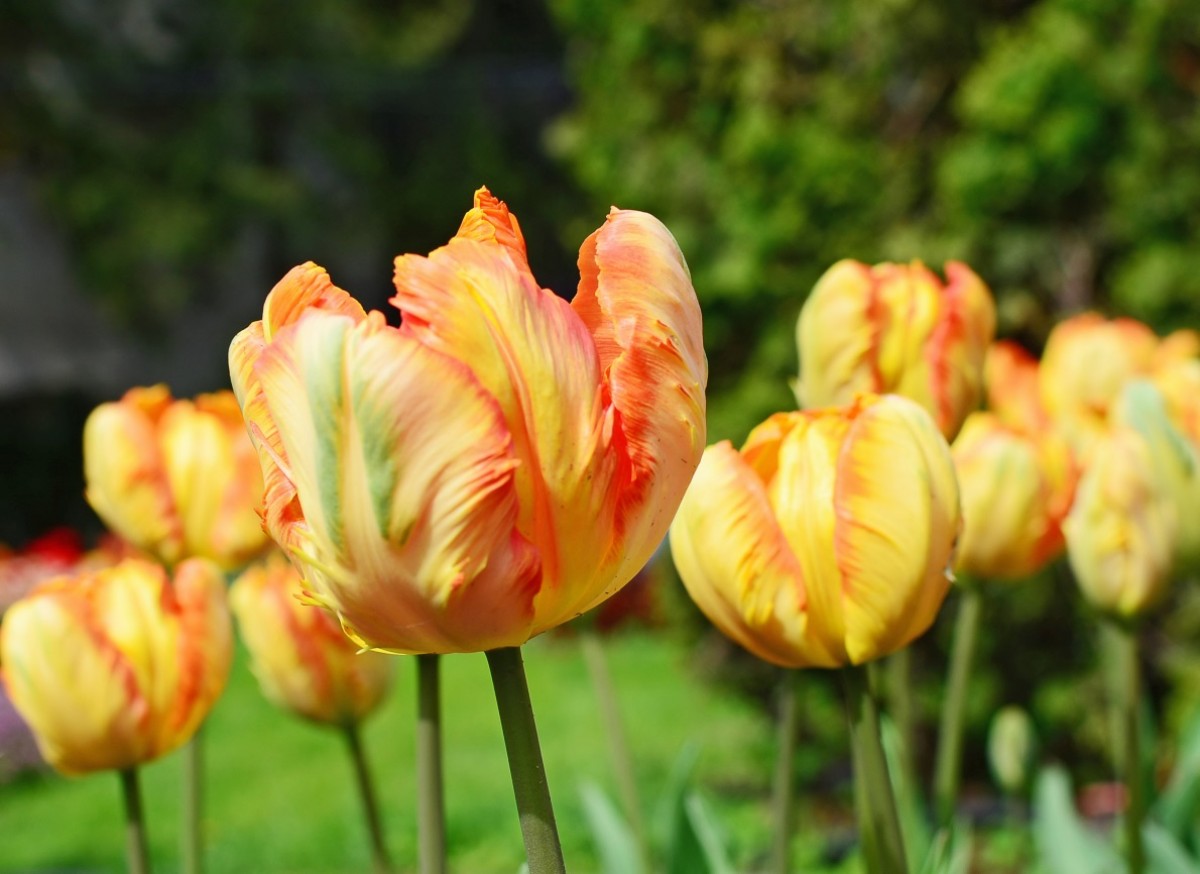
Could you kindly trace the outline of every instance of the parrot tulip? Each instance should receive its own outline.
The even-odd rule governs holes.
[[[755,428],[739,453],[726,441],[708,448],[671,529],[671,548],[679,573],[691,597],[718,628],[760,658],[787,667],[835,667],[872,661],[905,646],[931,626],[950,585],[949,565],[960,526],[959,494],[949,449],[930,416],[917,404],[902,397],[862,395],[851,407],[776,414]]]
[[[1006,426],[993,412],[977,412],[968,417],[952,449],[963,505],[964,531],[957,551],[956,568],[970,575],[990,579],[1017,579],[1031,575],[1061,552],[1064,546],[1061,524],[1071,506],[1076,476],[1068,447],[1050,430],[1034,436]]]
[[[704,449],[706,368],[700,314],[685,260],[667,229],[649,214],[614,209],[580,249],[580,286],[571,304],[539,286],[530,271],[520,227],[505,205],[481,188],[454,239],[428,256],[403,255],[394,263],[400,328],[389,326],[381,312],[367,312],[313,263],[292,269],[265,301],[263,317],[236,336],[230,350],[231,376],[265,473],[265,526],[301,568],[311,598],[338,614],[345,632],[363,647],[402,653],[444,653],[513,647],[592,608],[622,587],[645,563],[661,540]]]
[[[84,428],[84,459],[88,502],[110,529],[170,567],[188,557],[209,558],[227,570],[242,566],[270,544],[257,512],[263,493],[261,472],[232,391],[200,395],[194,400],[173,400],[167,386],[130,389],[120,401],[102,404],[91,413]]]
[[[160,566],[138,559],[127,559],[117,565],[74,577],[58,577],[44,582],[9,609],[0,628],[0,654],[6,686],[13,703],[32,728],[44,758],[62,773],[78,774],[107,769],[126,769],[169,753],[191,738],[224,688],[232,657],[232,641],[223,574],[212,562],[195,558],[180,563],[171,582]]]
[[[803,408],[848,404],[858,392],[893,393],[913,399],[931,415],[948,441],[954,438],[967,414],[978,407],[983,395],[983,361],[995,330],[995,308],[989,289],[969,267],[959,262],[947,263],[945,285],[921,263],[868,265],[843,259],[822,275],[803,307],[796,327],[800,358],[800,377],[795,386],[798,402]]]
[[[1074,504],[1063,525],[1071,567],[1086,598],[1101,612],[1123,620],[1135,619],[1156,604],[1167,591],[1178,522],[1175,505],[1155,465],[1152,448],[1144,436],[1132,428],[1121,426],[1099,436],[1078,485]]]
[[[360,721],[383,700],[391,681],[394,658],[375,652],[359,653],[356,646],[344,635],[336,619],[324,610],[301,602],[302,588],[300,577],[285,556],[273,552],[264,563],[250,566],[239,577],[230,589],[230,604],[252,659],[253,669],[266,696],[275,703],[313,721],[338,726]]]

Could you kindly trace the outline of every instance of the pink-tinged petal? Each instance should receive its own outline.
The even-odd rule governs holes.
[[[847,652],[857,665],[902,647],[929,628],[946,594],[953,548],[961,526],[958,489],[949,448],[927,414],[914,403],[898,396],[886,396],[862,410],[853,420],[839,456],[834,500],[838,516],[834,542],[843,581]]]
[[[319,601],[338,611],[347,633],[368,647],[404,652],[470,651],[517,644],[527,639],[539,577],[537,554],[515,529],[518,513],[512,440],[495,401],[462,365],[373,318],[357,326],[342,316],[311,312],[276,338],[255,367],[267,409],[281,438],[304,519],[292,549]]]
[[[670,530],[671,553],[690,596],[724,633],[760,658],[785,667],[837,666],[845,660],[823,651],[810,632],[811,617],[801,568],[776,522],[763,483],[727,441],[707,449]]]
[[[614,444],[618,437],[604,398],[599,359],[592,338],[566,302],[537,285],[523,260],[512,250],[494,241],[456,238],[427,257],[407,255],[396,258],[396,303],[403,315],[401,332],[464,364],[500,406],[519,464],[514,475],[520,507],[520,531],[538,547],[545,581],[537,601],[537,628],[551,627],[584,610],[583,598],[594,592],[613,538],[614,477],[623,457]]]
[[[701,314],[684,257],[667,228],[650,214],[613,209],[602,226],[585,241],[578,256],[581,278],[572,307],[594,339],[612,407],[613,442],[629,460],[618,471],[612,556],[608,559],[610,583],[587,606],[597,603],[625,583],[647,562],[664,537],[698,463],[706,442],[706,404],[707,362],[703,348]]]

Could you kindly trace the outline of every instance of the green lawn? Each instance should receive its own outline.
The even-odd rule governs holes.
[[[369,870],[367,844],[341,736],[297,720],[265,703],[249,673],[244,652],[239,652],[228,689],[206,726],[208,872],[344,872]],[[751,705],[701,681],[688,667],[686,651],[667,637],[638,633],[611,638],[608,655],[635,755],[644,806],[650,807],[678,753],[690,742],[701,746],[696,782],[735,837],[733,850],[740,871],[762,857],[768,841],[767,796],[773,745],[771,725]],[[515,873],[524,857],[486,662],[481,654],[443,658],[443,714],[445,730],[448,840],[452,871],[470,874]],[[0,787],[0,872],[119,872],[124,866],[117,779],[107,772],[75,780],[48,775]],[[615,795],[600,719],[579,646],[571,638],[542,638],[525,647],[526,665],[567,862],[572,872],[596,871],[595,855],[582,816],[578,788],[583,781],[594,780]],[[415,870],[414,744],[415,662],[404,658],[391,699],[365,728],[365,743],[376,774],[389,848],[399,871]],[[175,754],[142,770],[154,871],[178,870],[180,754]]]

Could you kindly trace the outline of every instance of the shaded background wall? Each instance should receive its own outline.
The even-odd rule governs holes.
[[[192,3],[181,0],[11,0],[0,13],[0,417],[0,541],[16,545],[57,523],[96,526],[81,498],[79,434],[88,409],[133,385],[165,380],[181,395],[227,386],[224,353],[231,335],[258,315],[266,290],[291,264],[314,259],[371,306],[385,306],[394,254],[433,249],[453,233],[475,187],[485,182],[521,216],[536,276],[564,296],[573,291],[575,250],[612,204],[653,211],[672,228],[689,260],[704,309],[711,374],[711,436],[740,438],[762,415],[793,404],[786,380],[796,371],[792,326],[805,293],[837,258],[967,260],[992,285],[1001,305],[1001,330],[1037,350],[1055,316],[1088,306],[1136,315],[1161,330],[1200,322],[1200,1],[987,0],[977,4],[897,0],[881,3],[529,0],[398,2],[319,0]]]

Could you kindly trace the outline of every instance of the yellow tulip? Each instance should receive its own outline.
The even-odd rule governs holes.
[[[1005,425],[1031,434],[1045,431],[1052,427],[1050,417],[1041,401],[1038,382],[1039,364],[1036,358],[1013,341],[1002,340],[992,344],[986,356],[984,372],[985,376],[986,408],[998,416]]]
[[[995,308],[988,288],[964,263],[948,262],[945,285],[919,261],[908,265],[885,263],[872,266],[846,259],[834,265],[821,277],[804,305],[796,327],[801,369],[795,392],[802,408],[848,404],[858,392],[897,393],[918,402],[933,418],[948,441],[954,438],[967,414],[978,407],[982,398],[984,357],[995,330]]]
[[[661,540],[704,448],[706,367],[700,313],[685,261],[669,231],[651,215],[614,209],[580,249],[580,286],[571,304],[538,286],[531,274],[519,225],[503,203],[481,188],[454,239],[427,257],[406,254],[395,261],[395,282],[402,325],[391,328],[381,312],[367,312],[313,263],[295,268],[269,293],[261,319],[235,337],[229,354],[233,383],[260,454],[266,486],[265,522],[272,535],[301,566],[311,598],[337,613],[347,634],[364,647],[403,653],[475,651],[515,646],[588,610],[620,589],[645,564]]]
[[[0,661],[12,703],[30,725],[44,758],[62,773],[77,774],[106,769],[123,769],[155,759],[179,747],[193,735],[224,688],[232,656],[231,633],[222,572],[212,563],[198,558],[178,565],[173,584],[159,565],[138,559],[128,559],[112,567],[74,577],[60,577],[40,583],[29,595],[9,608],[0,627]]]
[[[1064,546],[1061,524],[1070,507],[1076,478],[1072,459],[1065,442],[1049,431],[1034,435],[1007,426],[992,412],[977,412],[969,416],[951,449],[962,499],[964,527],[956,558],[956,568],[975,577],[994,579],[1018,579],[1030,575],[1061,553]]]
[[[691,598],[720,630],[760,658],[787,667],[834,667],[871,661],[903,647],[929,628],[949,588],[952,549],[960,527],[959,496],[949,449],[930,417],[915,403],[901,397],[863,395],[851,407],[775,414],[754,429],[739,453],[727,441],[708,447],[670,531],[671,552]]]
[[[1172,567],[1172,557],[1177,521],[1175,507],[1155,465],[1151,447],[1140,433],[1130,427],[1116,427],[1098,437],[1081,478],[1072,508],[1063,526],[1070,563],[1084,596],[1101,612],[1125,619],[1135,618],[1154,606],[1166,592]]]
[[[1068,319],[1056,325],[1048,338],[1039,369],[1039,386],[1042,402],[1075,451],[1085,459],[1094,441],[1101,436],[1107,426],[1110,409],[1126,382],[1133,378],[1151,373],[1160,341],[1153,332],[1142,323],[1126,318],[1108,320],[1096,313],[1089,312]]]
[[[336,618],[324,610],[301,602],[302,588],[300,576],[283,555],[273,552],[265,562],[246,569],[230,588],[230,604],[252,659],[252,668],[268,700],[313,721],[339,726],[359,722],[381,703],[390,685],[395,658],[384,654],[360,651],[344,634]]]
[[[211,559],[227,570],[240,567],[270,544],[257,512],[263,492],[261,473],[234,395],[229,390],[199,396],[194,400],[173,400],[167,386],[130,389],[120,401],[102,404],[91,413],[84,428],[84,459],[88,501],[100,517],[117,534],[169,566],[191,556]]]
[[[1139,432],[1149,445],[1157,476],[1173,504],[1176,521],[1173,555],[1176,569],[1200,569],[1200,449],[1183,428],[1184,417],[1173,418],[1167,399],[1156,385],[1146,380],[1133,380],[1126,385],[1114,406],[1112,418],[1115,425],[1128,427]],[[1192,405],[1200,405],[1200,398],[1192,398]]]

